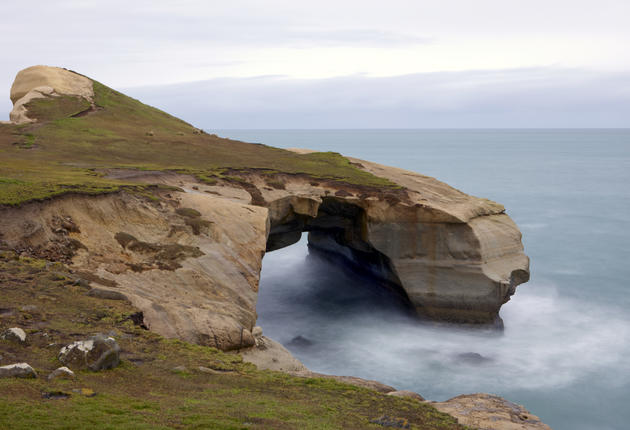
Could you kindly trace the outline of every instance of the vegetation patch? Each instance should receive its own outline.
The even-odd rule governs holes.
[[[91,105],[85,98],[78,96],[63,95],[59,96],[32,99],[26,106],[28,112],[27,117],[41,121],[50,121],[75,116],[90,109]]]

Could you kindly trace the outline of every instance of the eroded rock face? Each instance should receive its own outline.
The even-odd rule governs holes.
[[[532,414],[523,407],[497,396],[482,393],[457,396],[445,402],[431,403],[434,407],[440,411],[451,415],[457,418],[460,424],[470,426],[482,430],[551,430],[549,426],[541,422],[539,417]]]
[[[164,192],[157,203],[128,193],[100,196],[66,196],[42,203],[30,203],[18,208],[0,208],[2,239],[8,247],[43,258],[68,262],[95,296],[110,298],[126,298],[143,313],[143,323],[158,334],[227,350],[253,346],[258,284],[264,252],[296,242],[303,231],[310,231],[310,246],[340,255],[381,278],[424,316],[460,322],[494,322],[501,306],[528,276],[528,264],[516,226],[497,203],[468,196],[434,179],[413,173],[355,160],[360,167],[403,184],[406,189],[374,192],[334,183],[317,184],[307,178],[283,176],[284,189],[268,187],[264,178],[253,174],[247,180],[264,207],[252,205],[252,193],[231,183],[201,184],[191,177],[165,173],[140,174],[116,171],[116,175],[128,181],[159,183],[180,187],[183,191]]]
[[[4,221],[0,229],[5,246],[39,257],[67,262],[75,271],[80,284],[86,286],[86,294],[107,299],[127,299],[142,312],[144,325],[163,336],[228,350],[246,347],[255,344],[251,331],[256,321],[256,301],[259,277],[268,229],[267,209],[249,205],[247,200],[231,188],[227,198],[200,192],[174,192],[158,203],[127,193],[95,197],[67,196],[44,203],[31,203],[18,208],[0,208],[0,215]],[[177,209],[190,209],[200,214],[191,221],[190,212]],[[69,240],[79,244],[74,250],[65,245]],[[59,227],[58,219],[64,219],[69,228]],[[170,178],[167,182],[179,186],[179,179]]]

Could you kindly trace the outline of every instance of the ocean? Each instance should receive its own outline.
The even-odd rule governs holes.
[[[371,281],[308,252],[305,235],[299,243],[264,256],[257,311],[264,334],[283,344],[312,371],[374,379],[401,389],[414,390],[430,400],[444,400],[463,393],[491,392],[523,405],[555,430],[625,430],[630,423],[630,234],[630,129],[468,130],[213,130],[221,136],[285,148],[299,147],[336,152],[410,170],[435,177],[467,193],[501,202],[522,231],[526,254],[531,258],[531,281],[522,285],[500,312],[506,329],[502,332],[418,322],[407,315],[398,303]]]

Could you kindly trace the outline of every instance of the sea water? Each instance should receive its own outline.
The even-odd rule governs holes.
[[[401,306],[372,282],[307,252],[305,236],[299,244],[270,253],[264,257],[258,305],[259,322],[266,335],[281,342],[313,371],[374,379],[401,389],[415,390],[430,400],[444,400],[462,393],[489,392],[523,405],[554,429],[623,430],[630,427],[630,168],[630,130],[220,130],[219,135],[281,147],[299,147],[336,152],[434,176],[467,193],[501,202],[521,229],[526,252],[531,258],[531,281],[522,285],[500,312],[506,327],[503,332],[421,323],[407,316]]]

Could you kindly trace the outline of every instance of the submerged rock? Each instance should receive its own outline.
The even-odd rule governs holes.
[[[478,353],[472,352],[466,352],[468,353],[463,353],[455,355],[455,360],[462,363],[475,365],[486,364],[492,362],[493,360]]]
[[[94,371],[106,370],[117,366],[120,361],[120,348],[114,338],[101,335],[97,335],[87,340],[77,341],[62,348],[59,354],[59,360],[64,364],[80,369],[88,369]]]
[[[295,337],[286,345],[292,347],[304,348],[309,347],[313,345],[313,342],[306,338],[300,335]]]
[[[36,378],[37,374],[33,368],[27,363],[23,362],[4,366],[0,366],[0,378],[8,378],[12,377],[21,378]]]

